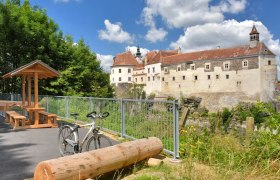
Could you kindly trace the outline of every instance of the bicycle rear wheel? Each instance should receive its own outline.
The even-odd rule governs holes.
[[[65,125],[60,128],[60,129],[58,137],[58,145],[59,151],[62,157],[63,156],[71,155],[77,153],[78,153],[78,146],[74,146],[74,147],[70,144],[68,143],[69,141],[74,142],[77,144],[78,140],[78,135],[76,131],[75,130],[74,132],[72,127],[68,125]]]
[[[113,145],[110,139],[104,135],[103,134],[99,134],[95,136],[93,136],[89,139],[86,147],[86,151],[89,151],[97,149],[106,147],[111,146]]]

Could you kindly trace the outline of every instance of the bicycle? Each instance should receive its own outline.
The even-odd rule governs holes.
[[[95,119],[97,118],[101,119],[105,118],[110,115],[108,114],[110,113],[106,112],[98,114],[94,111],[88,114],[87,113],[87,117],[91,118],[92,122],[82,125],[78,125],[77,122],[77,117],[80,115],[77,113],[71,113],[71,114],[75,119],[75,125],[71,126],[72,125],[62,125],[60,128],[58,138],[58,143],[59,149],[61,156],[72,155],[72,154],[81,153],[83,149],[83,147],[86,141],[87,141],[86,147],[86,151],[88,151],[105,147],[109,146],[113,146],[111,140],[100,132],[100,127],[97,127],[95,123]],[[87,127],[90,126],[89,130],[88,131],[80,144],[79,140],[79,136],[78,129],[82,127]],[[92,136],[91,134],[92,131]]]

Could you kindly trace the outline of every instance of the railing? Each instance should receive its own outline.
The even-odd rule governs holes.
[[[106,111],[110,112],[110,116],[107,117],[106,120],[98,120],[98,124],[106,131],[119,135],[124,138],[128,138],[135,139],[153,136],[160,138],[163,143],[165,152],[172,155],[175,158],[179,158],[179,138],[178,115],[177,101],[140,100],[124,99],[101,98],[85,97],[55,96],[39,96],[39,103],[41,107],[45,107],[47,112],[58,114],[59,117],[67,119],[71,119],[70,112],[78,112],[80,115],[79,120],[87,122],[86,114],[92,111],[101,112]],[[20,101],[22,96],[16,94],[0,94],[0,100],[7,100]]]

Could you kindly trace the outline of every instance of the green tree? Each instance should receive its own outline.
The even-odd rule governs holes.
[[[67,95],[96,96],[107,97],[112,95],[112,88],[109,84],[109,75],[103,72],[99,61],[97,61],[96,56],[82,40],[75,47],[72,36],[63,36],[62,30],[61,32],[58,26],[52,19],[47,16],[46,11],[36,6],[32,7],[28,0],[24,0],[21,4],[19,0],[8,0],[4,1],[0,1],[0,71],[1,75],[5,74],[25,64],[37,59],[41,60],[55,69],[61,72],[61,77],[53,83],[51,79],[40,81],[39,90],[40,94]],[[1,81],[0,87],[0,92],[16,93],[20,93],[20,78],[12,78]]]

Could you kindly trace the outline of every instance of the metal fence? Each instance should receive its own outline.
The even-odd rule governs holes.
[[[39,105],[45,108],[47,112],[57,114],[60,118],[71,119],[70,113],[75,112],[80,113],[79,120],[87,122],[86,114],[92,111],[101,112],[107,111],[111,114],[104,120],[97,120],[97,124],[101,126],[106,131],[113,133],[118,134],[122,137],[127,138],[136,139],[153,136],[158,137],[163,143],[165,152],[172,155],[175,158],[179,158],[179,135],[178,114],[179,114],[176,101],[141,100],[123,99],[102,98],[84,97],[55,96],[39,96]],[[21,95],[15,94],[0,94],[0,99],[2,100],[21,101]]]

